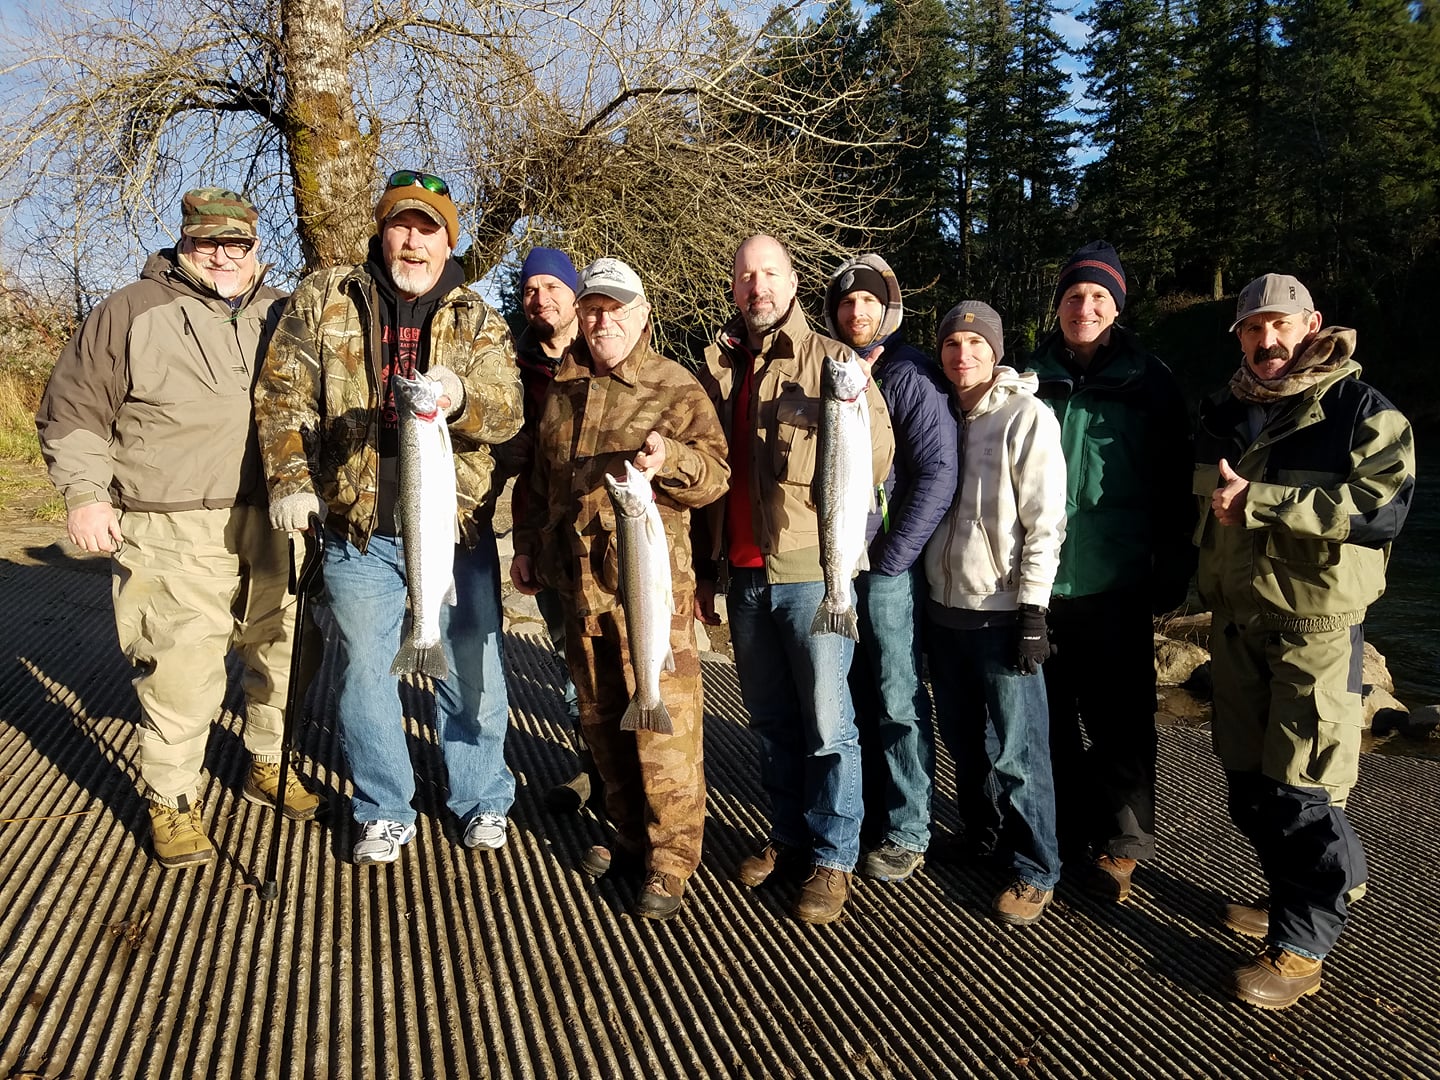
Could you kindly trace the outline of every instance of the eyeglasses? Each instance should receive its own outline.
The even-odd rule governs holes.
[[[190,242],[192,249],[196,254],[207,257],[212,256],[219,250],[223,252],[226,257],[235,261],[242,261],[255,247],[255,241],[237,239],[195,238],[191,237]]]
[[[400,188],[418,185],[433,193],[444,196],[448,196],[450,192],[449,184],[442,178],[436,175],[424,172],[411,170],[399,170],[390,175],[387,182],[387,188]]]
[[[638,302],[615,309],[608,309],[597,306],[585,306],[578,313],[580,318],[588,323],[598,323],[602,315],[608,314],[613,321],[621,323],[626,322],[641,306]]]

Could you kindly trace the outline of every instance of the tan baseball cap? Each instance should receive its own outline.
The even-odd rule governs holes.
[[[1243,321],[1250,316],[1257,313],[1298,314],[1316,309],[1308,289],[1294,276],[1270,273],[1255,279],[1245,286],[1239,294],[1236,318],[1230,329],[1231,333],[1235,332]]]
[[[594,261],[580,272],[581,290],[576,297],[577,301],[591,295],[604,295],[627,305],[646,298],[640,278],[632,268],[622,261],[614,258],[602,257]]]

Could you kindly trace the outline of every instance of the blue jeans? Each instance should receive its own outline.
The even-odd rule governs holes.
[[[811,635],[810,628],[825,590],[822,581],[768,585],[763,569],[732,568],[727,599],[738,676],[745,706],[761,742],[761,778],[772,808],[771,840],[812,852],[814,864],[851,873],[858,859],[862,807],[859,745],[847,680],[855,643],[841,634]]]
[[[941,730],[956,759],[957,776],[975,775],[973,755],[986,752],[986,723],[994,725],[988,749],[990,767],[1000,790],[1003,819],[1000,839],[1010,850],[1012,868],[1021,881],[1042,889],[1052,889],[1059,879],[1061,866],[1056,836],[1056,813],[1049,744],[1049,717],[1044,679],[1040,674],[1022,675],[1015,666],[1016,629],[1012,624],[964,630],[931,624],[927,627],[931,637],[931,673]]]
[[[862,571],[855,580],[860,635],[849,677],[861,741],[867,828],[883,827],[885,839],[907,850],[923,853],[928,848],[934,755],[931,701],[921,676],[918,570],[894,576]]]
[[[371,537],[365,554],[336,533],[326,532],[323,574],[327,599],[339,639],[338,722],[354,785],[353,814],[357,822],[380,820],[413,823],[415,784],[398,690],[399,678],[389,673],[400,644],[407,597],[403,539],[378,534]],[[508,700],[504,676],[497,552],[492,535],[472,550],[456,546],[454,566],[457,605],[441,605],[441,637],[451,676],[433,683],[437,736],[449,783],[448,805],[463,824],[482,811],[507,814],[514,798],[515,781],[503,757],[508,721]]]

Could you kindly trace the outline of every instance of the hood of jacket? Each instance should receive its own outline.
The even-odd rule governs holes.
[[[837,322],[839,304],[851,289],[845,289],[846,275],[858,267],[865,267],[879,274],[885,283],[887,294],[881,298],[885,304],[880,323],[872,341],[856,348],[863,354],[884,343],[899,330],[903,317],[903,300],[896,276],[887,262],[878,254],[866,254],[846,261],[833,274],[827,287],[824,305],[824,312],[828,336],[842,342],[846,341]]]
[[[973,408],[964,415],[968,420],[981,416],[1000,408],[1013,396],[1019,394],[1035,395],[1039,385],[1039,377],[1033,372],[1020,372],[1006,365],[998,365],[995,369],[995,376],[992,383]]]
[[[218,301],[227,305],[232,303],[231,299],[224,298],[210,285],[198,278],[180,259],[176,248],[172,247],[151,253],[147,258],[141,272],[141,279],[154,281],[179,294],[188,295],[207,302]],[[270,268],[270,264],[257,264],[256,273],[249,287],[237,298],[236,309],[243,309],[255,298]]]

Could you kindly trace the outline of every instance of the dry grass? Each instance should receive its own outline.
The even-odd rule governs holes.
[[[44,385],[43,381],[0,368],[0,459],[20,461],[30,464],[39,464],[42,460],[34,423],[35,414]]]

